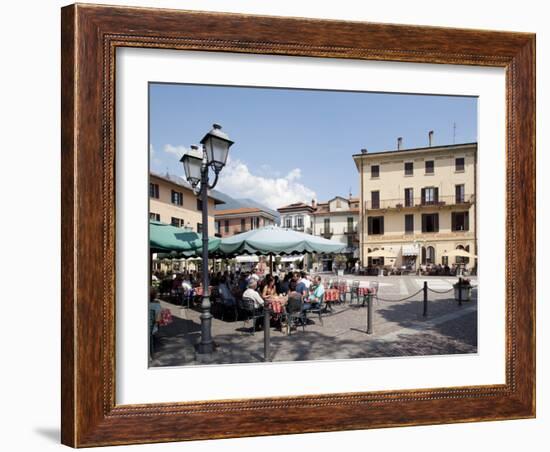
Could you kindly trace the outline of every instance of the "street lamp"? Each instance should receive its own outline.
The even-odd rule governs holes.
[[[227,134],[222,131],[220,125],[214,124],[212,129],[201,140],[201,147],[193,145],[190,150],[186,152],[180,160],[183,164],[187,181],[191,184],[194,191],[201,200],[202,208],[202,278],[203,294],[201,306],[201,339],[198,345],[198,352],[202,354],[209,354],[213,352],[214,348],[211,331],[212,316],[210,311],[211,305],[209,297],[208,252],[208,190],[214,188],[217,183],[219,174],[226,163],[229,150],[233,143],[229,138]],[[209,185],[209,171],[212,167],[215,176],[213,183]]]

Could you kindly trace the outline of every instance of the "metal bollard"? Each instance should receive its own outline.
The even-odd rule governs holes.
[[[373,307],[372,294],[368,294],[366,295],[367,299],[367,334],[373,334]]]
[[[462,306],[462,279],[460,276],[458,283],[458,288],[459,286],[458,293],[458,302],[459,306]]]
[[[264,306],[264,361],[268,363],[271,359],[270,354],[270,314],[271,312],[268,306]]]
[[[427,281],[424,281],[423,290],[423,317],[427,317],[428,313],[428,285]]]

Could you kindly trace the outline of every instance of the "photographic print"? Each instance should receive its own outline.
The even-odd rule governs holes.
[[[535,35],[527,33],[105,6],[76,4],[62,8],[62,292],[61,435],[64,445],[83,447],[525,418],[535,416]],[[485,309],[477,309],[481,293]]]
[[[148,305],[149,367],[403,357],[477,353],[478,254],[477,227],[477,97],[159,83],[149,83],[149,254],[150,284]]]

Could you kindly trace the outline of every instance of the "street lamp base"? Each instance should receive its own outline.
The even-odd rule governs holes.
[[[201,365],[219,363],[220,359],[219,352],[217,344],[213,343],[211,344],[196,344],[195,355],[195,363]]]
[[[216,347],[216,345],[213,341],[209,343],[198,343],[196,346],[196,350],[198,354],[211,354],[215,351]]]

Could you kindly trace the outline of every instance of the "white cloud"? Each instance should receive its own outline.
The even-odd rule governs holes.
[[[152,144],[150,144],[149,148],[149,152],[150,166],[155,167],[161,164],[161,160],[159,159],[158,154]]]
[[[176,146],[170,144],[166,144],[163,149],[165,153],[167,153],[175,155],[180,158],[188,151],[188,150],[189,149],[182,145]]]
[[[282,177],[266,177],[252,174],[246,164],[240,161],[229,158],[227,164],[220,174],[220,179],[216,188],[218,190],[226,193],[235,198],[251,198],[273,209],[295,202],[309,202],[316,197],[316,193],[311,189],[300,183],[301,175],[301,170],[298,168],[293,169],[286,175]]]

